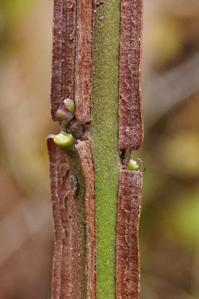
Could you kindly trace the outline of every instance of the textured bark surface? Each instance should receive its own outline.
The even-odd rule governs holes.
[[[54,0],[54,9],[53,32],[53,46],[52,69],[51,98],[51,111],[53,120],[56,120],[56,112],[62,102],[64,98],[68,97],[73,99],[74,95],[74,82],[75,70],[74,59],[75,55],[76,33],[76,0]]]
[[[140,215],[141,205],[141,195],[143,174],[139,171],[129,171],[121,169],[120,176],[120,183],[118,203],[117,226],[117,236],[116,259],[116,299],[138,299],[140,291],[140,280],[139,251],[138,236]]]
[[[96,295],[95,260],[95,178],[91,146],[89,141],[79,141],[76,146],[78,154],[73,154],[65,152],[57,147],[53,142],[52,138],[48,138],[48,145],[50,160],[51,184],[51,189],[53,205],[53,212],[55,227],[55,240],[53,264],[52,285],[52,299],[70,298],[83,299],[95,299]],[[76,111],[75,116],[66,129],[70,131],[77,138],[82,138],[82,134],[77,133],[85,128],[81,124],[90,123],[91,115],[91,95],[92,73],[92,53],[93,15],[94,11],[93,0],[86,0],[82,1],[72,0],[54,0],[53,45],[52,72],[51,95],[51,111],[53,120],[56,120],[56,113],[58,109],[62,107],[64,98],[70,98],[75,101]],[[83,175],[79,183],[80,195],[76,190],[76,180],[75,175],[79,176],[83,171]],[[82,165],[82,169],[79,169],[77,165]],[[86,189],[85,194],[83,194],[85,187]]]
[[[143,140],[143,125],[141,105],[141,86],[140,74],[141,52],[142,19],[143,13],[143,0],[121,0],[121,30],[120,35],[119,90],[119,147],[123,152],[124,156],[121,157],[121,162],[125,164],[128,163],[128,156],[126,163],[125,160],[129,150],[137,150],[141,147]],[[138,234],[139,226],[141,203],[141,196],[143,173],[140,171],[128,171],[121,168],[120,175],[120,179],[117,218],[117,239],[116,262],[116,299],[138,299],[140,291],[140,275]]]
[[[143,127],[141,107],[140,84],[141,84],[140,75],[141,47],[142,19],[143,0],[121,0],[121,19],[120,52],[120,60],[119,89],[120,98],[119,107],[119,145],[120,149],[138,150],[141,145],[143,140]]]
[[[95,204],[95,174],[94,163],[92,153],[92,149],[90,141],[86,140],[87,141],[79,141],[76,146],[81,162],[85,183],[86,190],[85,191],[86,218],[87,248],[87,261],[86,265],[87,281],[87,299],[96,299],[96,222],[95,215],[96,217]]]
[[[93,12],[94,14],[93,0],[75,1],[77,0],[54,0],[53,44],[52,75],[51,102],[52,108],[52,118],[56,121],[56,112],[62,102],[66,98],[70,98],[74,100],[76,104],[76,118],[83,123],[88,123],[91,119],[91,106],[92,102],[91,97],[92,73],[92,46],[93,24]]]
[[[92,87],[92,60],[93,24],[93,16],[94,12],[92,0],[86,0],[82,1],[79,1],[77,9],[77,45],[76,49],[75,70],[75,94],[76,112],[76,116],[78,120],[84,124],[90,122],[91,118],[91,113],[92,93],[91,95]]]
[[[118,204],[118,215],[116,209],[117,205],[118,185],[120,163],[119,148],[125,157],[128,150],[136,150],[142,145],[143,131],[140,98],[140,58],[142,14],[142,0],[117,0],[101,1],[96,4],[94,33],[93,37],[94,0],[54,0],[53,58],[52,69],[51,106],[52,118],[56,121],[56,112],[62,105],[64,99],[68,97],[74,100],[76,109],[69,122],[64,127],[60,121],[63,130],[71,132],[76,139],[75,149],[72,153],[61,150],[53,142],[52,138],[48,138],[48,145],[50,160],[51,186],[55,232],[55,241],[53,263],[52,288],[52,299],[96,299],[96,291],[98,299],[114,299],[116,294],[117,299],[138,299],[139,291],[139,268],[138,231],[140,212],[140,195],[142,183],[142,175],[140,171],[132,172],[121,169]],[[118,140],[118,98],[119,100],[119,143]],[[94,101],[91,123],[92,92]],[[117,255],[114,254],[117,237]],[[95,72],[92,83],[92,68]],[[96,240],[96,219],[97,221],[97,243]],[[92,51],[94,47],[94,59],[92,59]],[[95,198],[96,196],[97,214],[95,208]],[[76,183],[78,179],[79,191]],[[92,154],[91,141],[93,149]],[[94,166],[93,155],[95,160]]]
[[[71,165],[70,158],[65,152],[57,147],[51,138],[48,138],[48,146],[50,161],[50,168],[51,186],[52,200],[55,235],[55,241],[53,262],[52,285],[52,298],[55,299],[80,299],[86,299],[85,283],[86,279],[85,263],[86,264],[84,248],[85,248],[85,235],[84,233],[85,227],[81,224],[85,221],[82,218],[82,203],[80,198],[76,194],[76,186],[74,183],[74,178]]]

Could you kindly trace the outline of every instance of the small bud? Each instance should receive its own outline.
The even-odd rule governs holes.
[[[63,120],[67,119],[67,112],[63,111],[65,110],[59,109],[56,111],[56,116],[57,120]]]
[[[74,141],[73,135],[66,132],[62,131],[58,134],[54,136],[56,137],[53,138],[55,144],[60,147],[63,148],[67,148],[71,147],[74,143],[75,139]]]
[[[74,113],[75,111],[75,105],[74,101],[69,98],[66,98],[63,102],[65,106],[65,107],[69,112]]]
[[[132,170],[136,171],[140,169],[140,167],[138,163],[136,163],[138,162],[132,159],[130,159],[128,163],[127,168],[129,170],[130,170],[134,171]]]

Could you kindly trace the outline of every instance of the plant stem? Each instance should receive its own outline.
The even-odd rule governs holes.
[[[94,33],[94,66],[93,89],[93,113],[91,130],[93,151],[96,170],[96,210],[97,232],[97,299],[115,299],[115,267],[116,259],[115,255],[116,235],[116,216],[118,189],[119,171],[118,136],[118,101],[119,95],[118,86],[119,68],[118,70],[119,52],[119,34],[120,12],[120,0],[109,0],[98,6],[95,18]]]

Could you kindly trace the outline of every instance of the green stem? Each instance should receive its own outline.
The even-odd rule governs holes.
[[[97,299],[115,299],[115,256],[116,234],[116,215],[118,190],[119,168],[118,137],[118,101],[119,97],[118,84],[118,75],[119,37],[120,9],[120,0],[110,0],[105,2],[97,8],[94,30],[94,67],[93,90],[93,115],[91,132],[96,172],[96,191],[97,249]]]

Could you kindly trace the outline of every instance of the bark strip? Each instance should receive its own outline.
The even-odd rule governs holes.
[[[51,299],[84,299],[85,297],[84,283],[85,277],[85,264],[84,255],[82,251],[84,247],[84,235],[82,232],[80,216],[81,213],[78,199],[77,199],[75,194],[76,190],[73,183],[73,174],[71,168],[69,156],[64,151],[60,149],[54,144],[53,140],[49,136],[48,141],[48,148],[50,160],[50,166],[51,188],[55,236],[52,280],[52,292]]]
[[[51,112],[53,120],[56,120],[56,112],[62,102],[64,98],[68,97],[73,99],[74,95],[74,79],[75,75],[74,64],[75,54],[76,32],[76,0],[54,0],[54,9],[53,32],[53,53],[52,62],[51,97]]]
[[[83,141],[79,141],[76,147],[81,161],[82,169],[85,181],[86,191],[85,199],[86,209],[86,221],[87,243],[87,263],[86,267],[87,277],[87,299],[96,299],[96,221],[95,217],[96,213],[95,208],[95,194],[96,196],[95,187],[95,173],[93,157],[92,153],[92,149],[90,140],[85,140]]]
[[[141,51],[142,18],[143,0],[121,0],[121,22],[120,45],[120,60],[119,64],[120,68],[119,75],[119,93],[120,97],[119,106],[119,145],[120,149],[138,150],[143,142],[143,125],[141,108],[140,73]]]
[[[91,118],[91,114],[92,96],[91,92],[92,90],[92,53],[93,31],[93,15],[94,13],[93,0],[86,0],[82,1],[79,1],[77,9],[77,44],[76,48],[75,69],[75,94],[76,112],[76,116],[78,120],[84,124],[90,122]]]
[[[140,276],[139,255],[139,251],[138,234],[140,217],[141,203],[141,195],[143,175],[141,171],[130,171],[121,169],[120,176],[120,185],[118,203],[117,226],[117,237],[116,260],[116,299],[138,299],[140,291]]]

